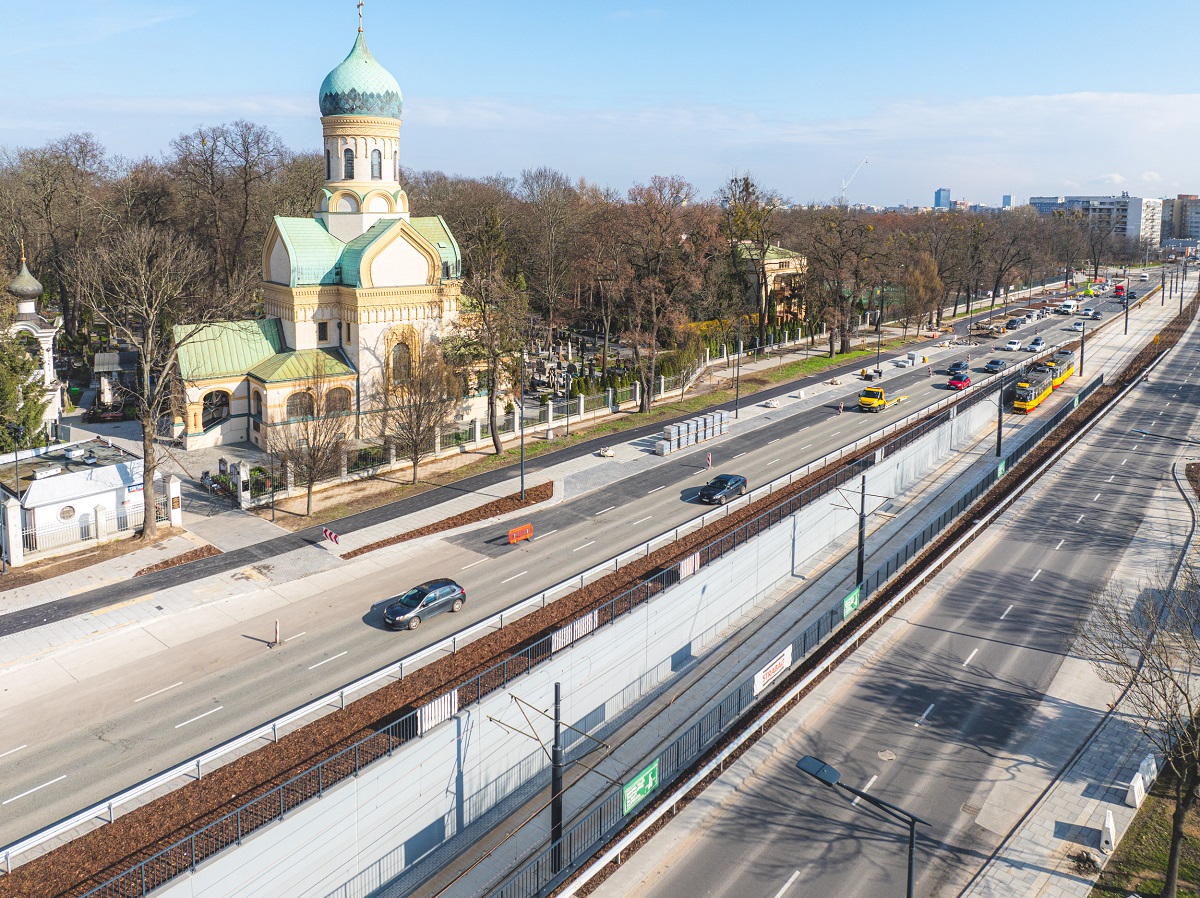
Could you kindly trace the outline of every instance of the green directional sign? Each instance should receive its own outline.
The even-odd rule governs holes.
[[[652,763],[639,772],[630,782],[624,785],[622,793],[623,814],[627,814],[635,808],[658,787],[660,781],[659,776],[659,760],[655,759]]]
[[[1002,459],[999,463],[997,469],[997,479],[1002,478],[1006,472],[1007,468],[1007,459]]]
[[[855,613],[860,606],[861,598],[861,587],[856,587],[853,591],[846,596],[843,601],[843,619],[847,619]]]

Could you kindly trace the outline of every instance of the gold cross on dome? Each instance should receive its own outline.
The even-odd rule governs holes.
[[[363,31],[363,12],[364,0],[360,0],[357,4],[359,20],[359,27],[358,29],[360,33]]]

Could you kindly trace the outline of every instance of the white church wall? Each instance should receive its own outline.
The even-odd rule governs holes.
[[[429,277],[429,263],[425,256],[404,239],[396,239],[376,256],[371,267],[371,276],[375,287],[416,286],[426,284]]]
[[[290,284],[291,269],[290,260],[285,243],[282,239],[276,238],[269,260],[269,280],[275,283],[286,285]]]

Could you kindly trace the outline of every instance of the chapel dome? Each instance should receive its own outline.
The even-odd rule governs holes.
[[[29,271],[23,256],[21,262],[21,270],[17,277],[7,285],[7,291],[20,300],[30,301],[38,299],[43,294],[43,285],[35,279]]]
[[[360,31],[348,56],[326,76],[320,88],[319,103],[322,116],[374,116],[400,120],[402,108],[402,95],[398,82],[372,55],[367,47],[363,33]]]

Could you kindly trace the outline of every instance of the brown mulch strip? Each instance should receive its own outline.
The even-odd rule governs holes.
[[[553,495],[553,481],[526,488],[524,501],[518,492],[462,513],[416,529],[387,538],[341,554],[342,559],[351,559],[369,552],[428,535],[479,522],[549,500]]]
[[[136,577],[166,569],[204,558],[222,554],[222,551],[215,546],[208,544],[188,551],[175,557],[138,570],[134,575]]]
[[[1185,475],[1191,486],[1197,499],[1200,500],[1200,463],[1190,463],[1185,466]]]
[[[374,733],[428,701],[469,680],[569,622],[598,607],[782,501],[828,476],[842,461],[726,517],[496,631],[320,719],[221,768],[17,868],[9,875],[0,877],[0,898],[73,898],[102,883],[350,745]],[[975,514],[967,516],[923,552],[909,577],[925,581],[938,571],[921,569],[921,563],[958,538],[981,512],[1011,499],[1011,491],[1021,477],[1009,475],[977,505]],[[1068,424],[1060,427],[1013,468],[1012,475],[1031,470],[1079,426]],[[1138,375],[1129,372],[1114,384],[1100,388],[1076,410],[1070,421],[1083,422],[1113,399],[1119,387]],[[1160,334],[1160,344],[1145,347],[1127,370],[1135,373],[1176,342],[1187,323],[1176,320]],[[864,611],[885,601],[902,582],[875,593],[864,607]],[[655,590],[647,588],[634,601],[645,601]],[[803,665],[780,688],[803,674]],[[873,454],[875,445],[865,448],[857,457]],[[831,640],[821,652],[831,651],[837,640]],[[1194,316],[1196,302],[1188,310]]]

